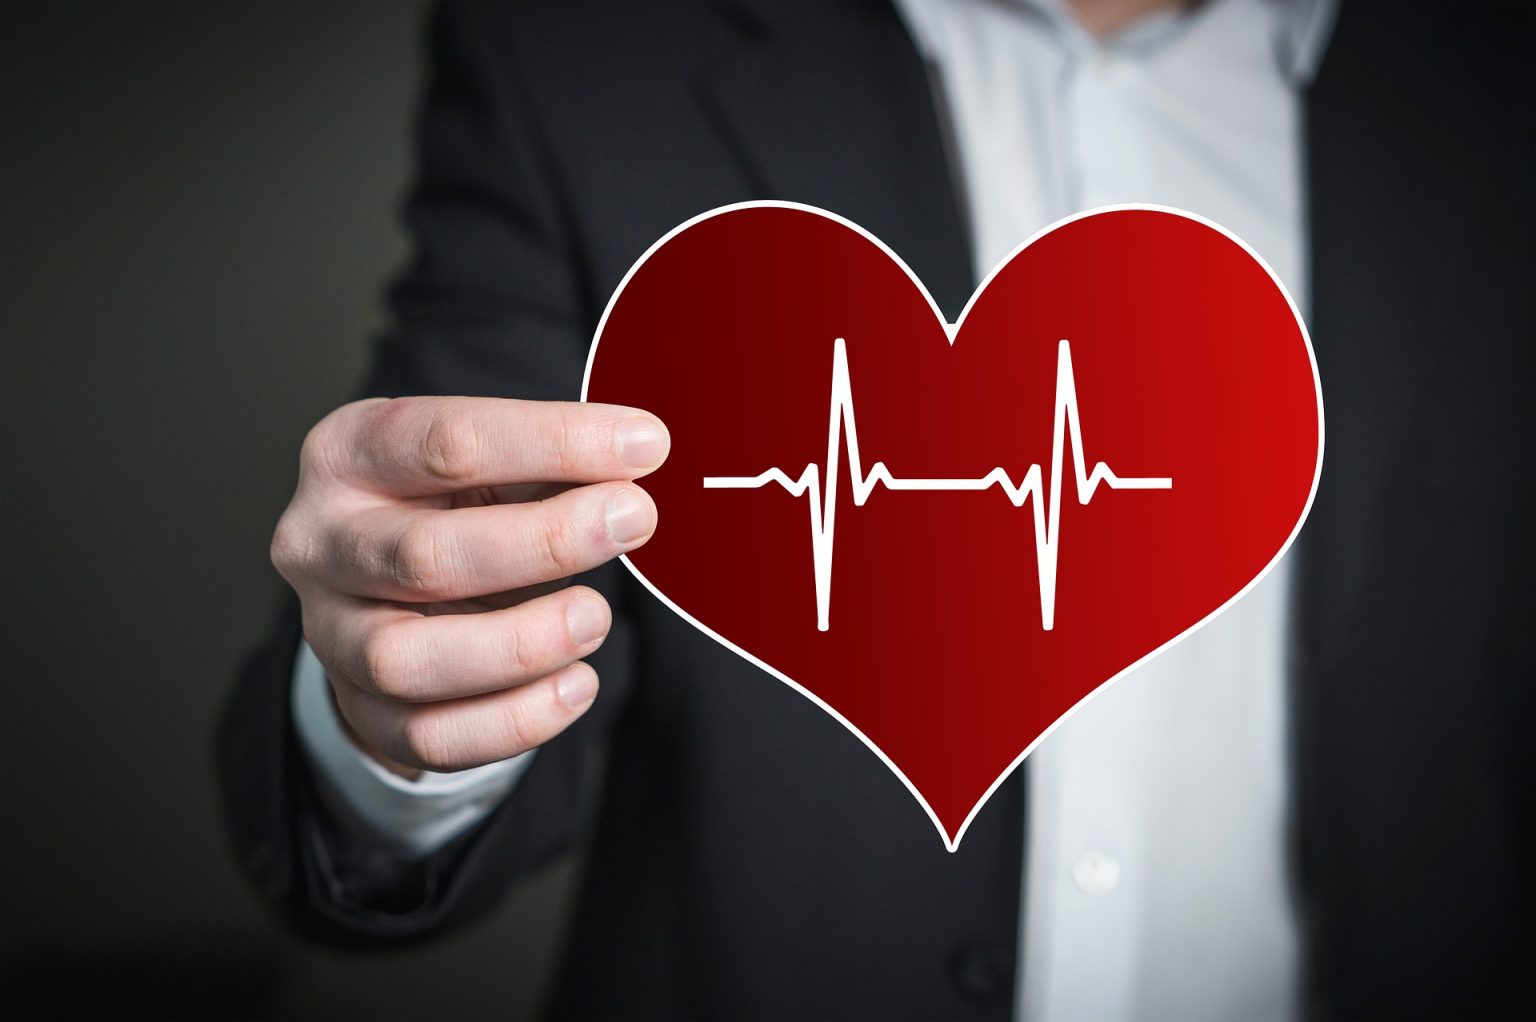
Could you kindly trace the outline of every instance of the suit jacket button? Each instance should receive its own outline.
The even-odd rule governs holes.
[[[1011,994],[1014,966],[1012,945],[999,941],[979,938],[964,942],[955,948],[950,957],[951,979],[956,987],[967,999],[980,1003],[997,1003]]]

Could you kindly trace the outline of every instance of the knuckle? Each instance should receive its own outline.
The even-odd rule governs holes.
[[[544,572],[551,577],[563,577],[576,574],[582,569],[583,544],[577,526],[567,514],[551,513],[546,516],[539,533],[540,555],[542,559]]]
[[[338,572],[349,573],[371,574],[376,568],[378,542],[373,530],[367,526],[366,521],[355,518],[344,518],[332,521],[326,533],[324,547],[316,553],[317,562]]]
[[[391,579],[401,590],[417,596],[428,597],[444,592],[453,579],[452,558],[448,544],[441,530],[429,519],[418,519],[403,527],[397,534],[389,556],[388,571]]]
[[[480,455],[480,439],[473,423],[463,413],[440,407],[430,417],[422,436],[422,461],[427,471],[445,484],[466,484],[475,477]]]
[[[545,659],[534,636],[524,627],[515,624],[505,629],[502,645],[504,670],[509,677],[525,677],[537,673],[541,662]]]
[[[433,710],[423,710],[412,713],[405,719],[402,729],[402,744],[411,761],[425,769],[435,771],[445,771],[455,769],[457,765],[452,752],[452,746],[441,714]]]
[[[573,415],[559,415],[550,428],[548,442],[552,444],[549,458],[559,479],[573,478],[577,475],[581,458],[581,430]]]
[[[269,549],[271,562],[282,577],[288,580],[306,574],[316,561],[315,544],[311,530],[290,510],[283,514],[275,527]]]
[[[300,451],[300,461],[301,473],[310,471],[329,461],[329,453],[333,445],[330,435],[332,429],[328,424],[330,420],[326,418],[317,423],[308,430],[301,444]]]
[[[502,717],[503,729],[502,741],[507,755],[515,755],[536,747],[548,740],[547,730],[540,722],[526,699],[516,699],[509,703]]]
[[[348,405],[331,412],[309,429],[300,447],[300,474],[333,473],[341,451],[347,446],[341,436],[344,429],[343,423],[354,406]]]
[[[400,701],[412,701],[416,695],[416,682],[418,673],[415,667],[414,644],[408,630],[400,625],[393,624],[377,628],[364,640],[361,653],[362,669],[367,686],[384,697]]]

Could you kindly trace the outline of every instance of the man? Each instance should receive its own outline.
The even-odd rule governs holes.
[[[1216,0],[1192,8],[1149,2],[914,0],[897,5],[445,7],[434,25],[436,73],[423,119],[421,175],[410,209],[419,258],[393,294],[397,328],[381,343],[369,393],[486,396],[363,401],[337,410],[313,431],[273,555],[302,604],[253,663],[231,707],[222,747],[235,841],[263,893],[303,928],[333,940],[394,941],[434,932],[484,911],[512,878],[567,846],[577,828],[582,765],[593,747],[608,752],[590,859],[551,1014],[570,1017],[1045,1018],[1527,1017],[1532,1014],[1533,339],[1531,10],[1520,5],[1344,6]],[[611,565],[566,583],[644,541],[657,524],[642,478],[666,456],[666,427],[641,410],[545,402],[575,396],[596,316],[633,259],[676,222],[723,203],[766,196],[821,205],[866,226],[907,260],[952,319],[991,262],[1056,216],[1109,201],[1166,201],[1213,217],[1257,245],[1308,309],[1329,414],[1325,473],[1311,519],[1283,569],[1211,627],[1115,688],[1059,731],[993,797],[952,856],[888,770],[815,706],[693,631]]]

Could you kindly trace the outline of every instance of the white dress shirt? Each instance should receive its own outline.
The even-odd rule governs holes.
[[[1017,1014],[1028,1020],[1285,1019],[1296,1014],[1297,934],[1288,886],[1285,673],[1288,574],[1283,563],[1238,604],[1086,705],[1037,748],[1028,761],[1028,817]],[[1168,11],[1145,18],[1106,42],[1093,39],[1062,7],[1047,0],[904,0],[898,5],[935,74],[954,137],[978,272],[984,272],[1033,232],[1068,213],[1109,203],[1150,202],[1186,208],[1226,225],[1263,254],[1305,309],[1305,242],[1300,88],[1315,65],[1331,13],[1323,7],[1256,0],[1211,0],[1189,12]]]
[[[1028,1020],[1280,1020],[1296,1015],[1297,937],[1286,856],[1287,800],[1285,682],[1288,573],[1285,562],[1214,622],[1116,683],[1058,728],[1029,758],[1026,872],[1022,907],[1017,1015]],[[1264,256],[1305,310],[1305,229],[1300,91],[1320,58],[1333,15],[1329,0],[1210,0],[1188,12],[1151,14],[1106,41],[1088,35],[1057,0],[898,0],[898,8],[933,72],[938,106],[950,125],[977,270],[980,274],[1049,222],[1084,208],[1127,201],[1166,204],[1201,213],[1237,233]],[[404,848],[424,855],[480,820],[513,785],[533,753],[475,770],[405,782],[360,755],[340,730],[319,663],[305,647],[296,666],[294,703],[298,732],[332,810]]]

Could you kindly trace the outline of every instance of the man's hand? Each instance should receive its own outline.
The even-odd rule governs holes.
[[[341,407],[318,423],[304,443],[297,491],[275,530],[271,552],[274,565],[301,597],[305,636],[326,669],[338,710],[360,747],[397,772],[458,770],[510,757],[554,738],[591,705],[599,685],[595,671],[579,660],[602,645],[612,621],[607,603],[596,591],[560,581],[644,544],[656,527],[656,506],[633,481],[660,466],[670,447],[665,426],[647,413],[619,406],[477,398],[426,397],[367,400]]]

